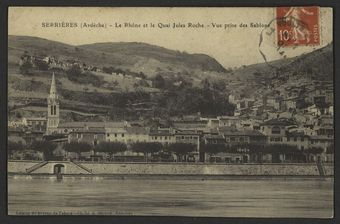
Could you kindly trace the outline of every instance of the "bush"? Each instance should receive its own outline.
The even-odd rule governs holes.
[[[91,84],[98,87],[104,84],[106,82],[104,82],[102,77],[99,77],[88,71],[84,72],[78,67],[80,66],[73,66],[68,70],[67,71],[67,78],[71,81],[81,84]]]
[[[39,70],[46,71],[49,69],[49,65],[44,61],[40,60],[35,60],[35,64]]]
[[[15,151],[21,151],[25,149],[23,148],[25,148],[23,144],[21,143],[10,141],[8,141],[7,148],[8,152],[11,154]]]
[[[30,74],[30,71],[33,67],[32,63],[28,61],[24,61],[26,62],[23,62],[23,64],[21,64],[19,68],[20,72],[22,75],[26,75]]]
[[[58,146],[54,143],[47,141],[35,141],[30,145],[30,149],[34,151],[38,151],[43,153],[44,155],[45,160],[49,160],[53,158],[54,157],[53,152],[56,148]]]

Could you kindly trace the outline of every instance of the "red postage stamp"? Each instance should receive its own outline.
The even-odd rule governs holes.
[[[320,35],[319,12],[319,7],[313,6],[307,7],[279,7],[276,9],[277,23],[277,44],[280,46],[288,46],[311,45],[320,45]]]

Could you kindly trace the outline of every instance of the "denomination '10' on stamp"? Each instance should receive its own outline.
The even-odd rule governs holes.
[[[306,7],[277,7],[276,11],[277,39],[277,44],[280,46],[289,46],[312,45],[320,45],[320,38],[319,7],[315,6],[310,6]]]

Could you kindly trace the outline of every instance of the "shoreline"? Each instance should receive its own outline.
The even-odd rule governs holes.
[[[333,175],[324,176],[314,175],[205,175],[171,174],[62,174],[62,180],[85,180],[89,179],[100,180],[112,179],[121,180],[137,179],[144,180],[203,180],[201,181],[208,180],[318,180],[335,180]],[[53,179],[57,180],[57,174],[36,174],[12,173],[8,173],[7,176],[8,179]]]

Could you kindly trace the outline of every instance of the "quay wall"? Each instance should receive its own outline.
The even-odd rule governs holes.
[[[325,171],[325,175],[334,176],[334,165],[332,164],[324,164],[323,166]]]
[[[314,163],[303,164],[305,163],[285,164],[253,164],[249,163],[245,164],[214,164],[192,163],[109,163],[87,162],[80,162],[77,164],[67,161],[51,161],[31,172],[33,174],[53,174],[55,165],[60,164],[64,166],[63,171],[62,172],[66,174],[100,174],[123,175],[205,175],[248,176],[320,176],[317,165]],[[27,169],[39,163],[40,162],[26,161],[8,161],[8,172],[24,174]],[[333,164],[324,164],[323,166],[326,176],[332,176],[334,173],[334,168]]]

